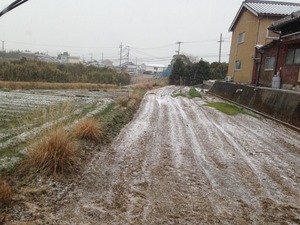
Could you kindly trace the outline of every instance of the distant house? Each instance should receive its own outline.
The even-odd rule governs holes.
[[[68,56],[67,59],[67,63],[80,63],[80,57],[76,56]]]
[[[165,65],[159,64],[143,64],[145,63],[141,64],[140,69],[143,73],[148,74],[155,74],[162,73],[167,67]]]
[[[300,24],[300,11],[297,11],[288,16],[284,18],[274,22],[269,26],[269,30],[275,32],[280,33],[280,39],[263,46],[258,49],[261,56],[261,65],[258,72],[258,82],[260,85],[272,87],[274,76],[276,73],[280,80],[280,87],[286,89],[295,89],[300,91]]]
[[[129,74],[130,75],[135,75],[137,73],[137,69],[138,69],[137,65],[131,62],[126,62],[122,63],[121,68],[119,67],[121,66],[117,66],[116,69]]]
[[[275,21],[289,15],[293,12],[300,10],[300,3],[294,3],[271,1],[246,0],[242,4],[233,21],[229,29],[232,33],[232,37],[229,62],[228,71],[227,75],[233,78],[235,82],[257,84],[257,71],[260,66],[260,55],[258,52],[258,48],[271,42],[278,39],[279,35],[272,30],[268,30],[267,27]]]
[[[105,67],[110,68],[114,68],[113,63],[111,60],[107,59],[102,62]]]
[[[58,59],[55,57],[50,56],[48,55],[40,54],[36,54],[36,58],[37,60],[49,63],[60,63],[59,59]]]
[[[58,60],[59,58],[60,62],[65,64],[68,63],[80,63],[80,57],[76,56],[70,56],[68,52],[64,52],[64,53],[58,55]]]
[[[37,58],[36,54],[35,53],[27,52],[21,52],[20,55],[20,60],[22,58],[26,58],[28,60],[36,60]]]
[[[105,67],[103,63],[97,60],[93,60],[95,59],[89,61],[85,61],[84,64],[88,66],[93,66],[101,68]]]

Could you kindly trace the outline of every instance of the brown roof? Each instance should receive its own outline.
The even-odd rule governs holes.
[[[268,29],[276,31],[280,30],[281,28],[292,23],[294,23],[298,21],[300,22],[300,9],[299,11],[291,13],[290,15],[274,22],[268,27]]]

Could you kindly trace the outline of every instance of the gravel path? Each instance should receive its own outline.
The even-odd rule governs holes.
[[[214,100],[213,96],[194,99],[170,96],[177,87],[166,87],[147,93],[137,114],[133,121],[125,127],[110,148],[101,150],[89,164],[76,188],[66,196],[66,202],[55,214],[53,222],[59,224],[206,224],[300,224],[300,134],[274,122],[245,115],[229,116],[204,105],[206,100]]]

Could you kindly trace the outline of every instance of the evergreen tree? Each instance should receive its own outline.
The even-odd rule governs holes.
[[[211,74],[211,79],[224,79],[226,77],[228,68],[228,63],[222,62],[224,63],[214,62],[213,63],[212,62],[210,66]]]
[[[209,62],[207,62],[202,59],[198,62],[199,63],[193,64],[193,81],[193,85],[198,84],[202,84],[203,82],[203,80],[207,80],[210,79],[210,66]]]
[[[172,71],[170,76],[169,77],[170,84],[174,84],[177,85],[181,84],[181,80],[183,79],[185,68],[184,64],[180,58],[176,59],[175,63],[174,63]]]

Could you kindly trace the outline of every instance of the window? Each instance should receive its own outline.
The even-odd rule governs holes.
[[[300,64],[300,47],[299,49],[295,49],[294,64]]]
[[[296,49],[289,49],[288,52],[286,59],[286,64],[289,65],[296,64],[300,64],[300,48]]]
[[[239,34],[238,38],[238,42],[239,44],[244,42],[245,40],[245,32],[243,32]]]
[[[238,60],[236,61],[235,62],[235,70],[240,70],[241,68],[241,62],[242,61]]]
[[[274,70],[275,66],[275,57],[266,57],[265,60],[265,65],[264,70]]]

